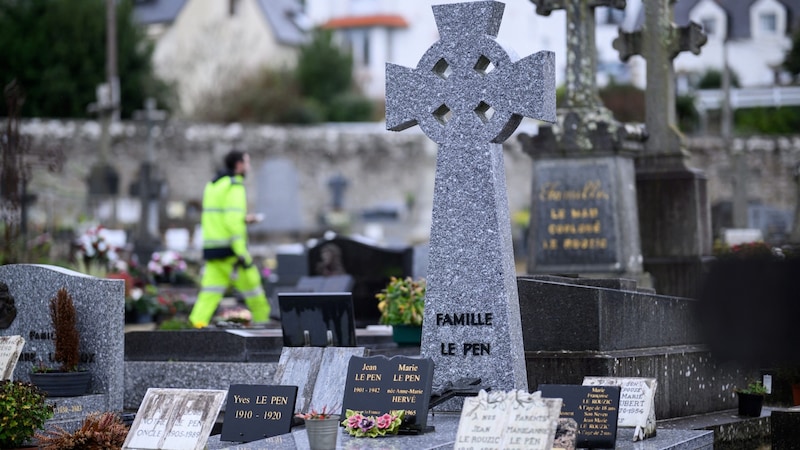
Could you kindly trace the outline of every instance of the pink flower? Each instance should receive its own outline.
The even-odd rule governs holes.
[[[376,419],[376,422],[379,429],[385,429],[389,428],[394,420],[393,416],[387,413]]]
[[[364,417],[360,414],[355,414],[353,415],[347,419],[347,426],[350,428],[356,428]]]

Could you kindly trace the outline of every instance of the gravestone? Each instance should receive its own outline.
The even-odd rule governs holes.
[[[643,2],[644,16],[644,29],[630,33],[621,32],[612,45],[619,51],[621,61],[626,61],[633,55],[641,55],[647,61],[645,100],[646,125],[648,137],[641,155],[636,160],[636,187],[644,269],[653,276],[655,290],[660,294],[695,297],[705,258],[711,254],[711,220],[705,173],[688,165],[688,152],[682,135],[677,126],[675,102],[675,79],[672,61],[680,52],[689,51],[697,55],[707,39],[700,25],[692,22],[686,27],[676,27],[672,21],[674,0],[655,0]]]
[[[657,382],[655,378],[591,377],[584,377],[583,386],[619,386],[621,390],[617,425],[621,427],[634,428],[633,441],[639,441],[656,436],[655,394],[657,387]]]
[[[25,341],[21,336],[0,336],[0,380],[13,380],[13,373],[15,368]]]
[[[642,273],[633,156],[640,150],[643,134],[637,125],[619,123],[601,102],[596,82],[597,60],[595,37],[595,7],[625,8],[625,1],[613,0],[590,1],[582,0],[534,0],[537,14],[548,15],[555,9],[565,9],[567,19],[567,67],[565,107],[559,111],[558,127],[542,126],[537,136],[519,135],[524,150],[533,160],[533,182],[528,242],[527,273],[561,273],[623,276],[637,279]]]
[[[30,371],[41,363],[49,364],[54,348],[52,337],[53,329],[49,312],[49,302],[63,286],[72,297],[77,313],[77,326],[80,337],[80,367],[89,370],[92,378],[89,395],[68,399],[51,399],[57,406],[53,422],[58,424],[79,421],[88,413],[94,411],[119,411],[123,410],[124,370],[124,281],[96,278],[56,266],[17,264],[0,266],[0,282],[8,284],[9,292],[16,299],[17,316],[10,326],[0,331],[0,336],[22,335],[27,340],[14,373],[15,380],[30,381]]]
[[[145,395],[122,447],[123,450],[173,449],[200,450],[204,449],[209,436],[216,421],[226,394],[225,390],[208,390],[164,389],[150,388]]]
[[[403,278],[413,273],[413,247],[382,247],[339,236],[332,239],[322,241],[308,250],[308,275],[316,277],[323,276],[327,277],[345,275],[352,276],[352,292],[356,326],[361,328],[378,323],[380,315],[375,295],[387,286],[392,276]]]
[[[402,356],[395,356],[390,358],[381,355],[373,357],[350,357],[342,403],[342,411],[351,410],[369,416],[378,416],[396,410],[405,410],[401,429],[422,433],[426,430],[434,367],[432,360],[428,358],[413,358]]]
[[[494,0],[432,6],[440,38],[426,52],[414,69],[387,63],[386,122],[388,130],[400,131],[418,124],[424,133],[439,145],[435,178],[429,261],[421,354],[435,361],[434,383],[438,385],[467,376],[479,378],[493,389],[527,389],[527,383],[503,158],[501,144],[517,127],[524,116],[551,122],[555,120],[555,82],[554,55],[550,52],[539,52],[519,60],[496,41],[505,5]],[[461,403],[456,400],[440,405],[441,409],[460,410]]]
[[[323,408],[334,413],[343,414],[342,405],[347,377],[350,357],[358,357],[362,358],[367,356],[367,350],[363,347],[326,347],[323,353],[322,360],[314,385],[310,406],[311,410],[321,411]]]
[[[296,168],[291,160],[284,158],[270,158],[258,170],[257,178],[256,212],[264,215],[264,220],[249,227],[252,232],[261,233],[294,233],[302,231],[305,227],[302,217],[301,200],[299,186],[300,181]]]
[[[562,399],[544,399],[539,392],[530,393],[526,391],[489,391],[481,390],[477,396],[465,398],[461,415],[454,450],[468,450],[478,448],[488,450],[510,450],[514,449],[535,450],[539,449],[548,450],[553,446],[562,404]]]
[[[575,420],[578,425],[576,446],[580,448],[615,448],[617,433],[617,422],[621,388],[617,386],[588,386],[566,385],[539,385],[542,397],[562,399],[561,417]]]
[[[282,385],[292,385],[298,387],[295,412],[304,412],[308,411],[315,385],[317,376],[320,370],[324,351],[324,347],[284,347],[281,352],[280,359],[274,377],[275,384]]]
[[[228,390],[225,414],[221,435],[221,441],[248,442],[288,433],[291,428],[296,400],[297,386],[263,385],[231,385]]]

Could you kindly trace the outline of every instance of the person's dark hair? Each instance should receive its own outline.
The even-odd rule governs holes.
[[[234,171],[237,163],[244,160],[244,152],[237,150],[232,150],[225,156],[224,161],[226,169],[230,172]]]

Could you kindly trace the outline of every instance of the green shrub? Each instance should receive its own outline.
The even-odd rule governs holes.
[[[345,93],[333,97],[328,108],[328,120],[332,122],[352,122],[367,121],[371,119],[373,110],[373,106],[370,100],[360,95],[352,93]]]
[[[53,408],[45,402],[47,396],[31,383],[17,381],[1,380],[0,385],[0,448],[9,448],[21,446],[35,434],[37,430],[41,429],[46,420],[53,416]]]

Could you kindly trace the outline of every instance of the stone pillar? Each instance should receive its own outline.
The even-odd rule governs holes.
[[[673,13],[672,0],[644,1],[645,29],[631,33],[621,33],[613,43],[623,61],[635,54],[641,54],[647,60],[646,125],[649,137],[644,146],[644,152],[636,159],[636,180],[644,269],[652,275],[655,289],[660,294],[695,297],[704,262],[711,252],[711,231],[710,210],[706,188],[706,177],[703,171],[688,166],[688,152],[682,135],[677,127],[675,107],[675,79],[672,61],[681,51],[691,51],[697,55],[707,40],[699,25],[691,23],[686,27],[679,28],[672,23]]]

